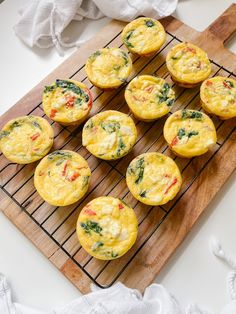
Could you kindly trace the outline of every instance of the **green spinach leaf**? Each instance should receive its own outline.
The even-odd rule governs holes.
[[[80,95],[84,95],[84,93],[82,89],[78,86],[76,85],[72,82],[71,82],[64,80],[57,79],[56,82],[56,86],[61,88],[73,91],[75,94]]]
[[[132,43],[129,42],[129,40],[133,34],[134,30],[130,30],[132,31],[129,31],[124,39],[124,42],[127,47],[132,47],[130,48],[134,47]]]
[[[158,94],[158,102],[161,103],[166,102],[167,106],[171,106],[173,104],[174,100],[174,99],[169,98],[168,95],[171,87],[170,86],[168,83],[165,83],[163,86],[162,91],[161,89],[161,93],[160,97]]]
[[[40,124],[36,121],[32,121],[32,125],[37,128],[39,128],[42,132],[42,128]]]
[[[93,251],[95,251],[104,245],[104,243],[100,241],[98,241],[95,243],[94,244],[92,248]]]
[[[119,157],[120,156],[122,151],[126,146],[124,142],[123,141],[122,137],[120,135],[119,139],[117,153],[117,157]]]
[[[191,119],[202,120],[202,118],[203,116],[201,112],[196,111],[192,111],[182,110],[182,111],[181,115],[182,119],[187,119],[187,118]]]
[[[135,174],[136,172],[136,178],[135,183],[138,184],[142,181],[143,178],[145,165],[144,164],[144,157],[140,158],[136,163],[136,169]]]
[[[193,136],[195,136],[199,134],[199,132],[194,130],[192,132],[191,130],[188,134],[188,137],[191,138]]]
[[[92,129],[94,126],[93,120],[91,119],[89,119],[85,126],[85,129]]]
[[[233,82],[228,80],[224,80],[224,82],[230,86],[232,89],[234,86]]]
[[[0,134],[0,140],[5,137],[9,135],[11,133],[8,131],[1,131]]]
[[[149,20],[145,20],[145,23],[147,27],[153,27],[155,24],[151,19]]]
[[[101,125],[102,129],[106,131],[107,133],[111,133],[115,132],[120,129],[120,123],[116,121],[105,121],[101,123]]]
[[[72,156],[69,152],[59,151],[55,151],[53,152],[50,154],[49,154],[47,158],[50,160],[56,159],[59,158],[64,158],[62,159],[68,158],[72,158]],[[62,161],[63,163],[63,160]]]
[[[44,93],[52,92],[56,87],[56,86],[54,83],[53,85],[47,86],[44,87]]]
[[[182,128],[178,130],[177,137],[181,140],[186,134],[186,132],[184,128]]]
[[[90,178],[90,176],[84,176],[83,178],[82,189],[87,186]]]
[[[147,191],[145,190],[144,190],[140,192],[139,195],[140,197],[145,198],[146,196]]]
[[[91,232],[92,231],[100,235],[103,235],[101,234],[102,228],[97,222],[96,222],[88,220],[88,221],[84,223],[84,222],[79,225],[84,229],[85,232],[90,234]]]

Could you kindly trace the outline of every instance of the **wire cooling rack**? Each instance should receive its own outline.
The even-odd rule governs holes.
[[[51,206],[41,199],[34,188],[33,179],[35,164],[25,165],[18,165],[8,162],[1,153],[0,158],[0,187],[41,230],[75,263],[92,282],[103,288],[111,286],[122,274],[134,258],[147,243],[154,233],[163,223],[173,209],[192,185],[213,157],[219,151],[235,129],[231,122],[225,122],[212,116],[218,135],[218,141],[216,146],[209,152],[203,156],[197,158],[187,159],[177,157],[172,154],[164,140],[162,130],[166,117],[151,123],[145,123],[134,119],[139,133],[138,139],[132,152],[121,160],[113,161],[105,161],[97,159],[88,152],[81,144],[81,135],[82,127],[65,127],[53,122],[49,121],[54,129],[55,135],[54,149],[70,149],[79,153],[88,161],[92,171],[92,181],[88,194],[79,203],[65,207],[59,207]],[[99,261],[88,255],[80,245],[77,239],[75,228],[78,215],[82,207],[90,200],[101,195],[110,195],[121,198],[134,208],[139,222],[139,234],[137,242],[131,250],[121,258],[111,261]],[[149,151],[158,151],[170,156],[176,161],[182,173],[183,179],[183,185],[181,191],[174,200],[163,206],[147,206],[136,201],[129,192],[125,183],[125,171],[130,161],[137,155]],[[199,100],[199,88],[185,89],[177,86],[172,82],[165,63],[165,56],[170,48],[181,41],[168,31],[167,41],[164,47],[156,54],[148,58],[141,58],[137,56],[132,56],[134,68],[134,72],[131,78],[141,74],[152,74],[162,77],[171,84],[176,94],[176,100],[171,112],[185,108],[201,110]],[[111,92],[104,92],[91,85],[86,76],[83,65],[68,78],[80,80],[88,85],[94,97],[94,104],[92,114],[105,110],[114,109],[130,114],[123,96],[125,84],[120,88]],[[213,71],[211,76],[220,75],[235,78],[235,74],[211,60]],[[27,114],[35,114],[46,118],[40,103],[32,105],[32,110]],[[120,42],[119,33],[103,47],[118,46],[124,48]]]

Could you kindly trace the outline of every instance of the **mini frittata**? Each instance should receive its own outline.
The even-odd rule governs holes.
[[[211,71],[211,64],[208,58],[207,53],[200,48],[193,44],[184,42],[176,45],[170,50],[167,56],[166,60],[166,64],[174,82],[175,82],[179,85],[187,88],[191,88],[196,86],[203,81],[210,75]]]
[[[57,79],[56,82],[49,86],[45,86],[43,94],[43,109],[45,113],[48,117],[54,121],[58,122],[65,125],[78,125],[86,119],[89,114],[92,107],[92,97],[90,92],[88,88],[83,83],[72,80],[65,80]]]
[[[231,118],[236,117],[236,80],[226,77],[216,76],[204,81],[201,86],[200,93],[201,102],[202,106],[207,112],[212,113],[218,116],[222,119],[227,119]]]
[[[158,51],[163,44],[165,43],[166,39],[166,34],[162,24],[158,21],[151,18],[141,17],[134,20],[125,26],[122,32],[122,38],[123,42],[126,46],[130,52],[143,56],[152,54]]]
[[[51,205],[58,206],[66,206],[75,203],[84,196],[88,189],[90,181],[91,173],[90,168],[84,158],[77,153],[69,150],[59,150],[53,152],[42,159],[36,168],[34,178],[34,184],[36,189],[42,198]]]
[[[210,148],[216,144],[217,138],[216,132],[214,124],[210,118],[205,114],[201,112],[194,110],[180,110],[169,116],[165,123],[164,128],[164,137],[168,144],[171,149],[178,155],[184,157],[190,158],[196,156],[201,155],[207,152]]]
[[[161,117],[167,114],[170,110],[173,103],[175,99],[175,94],[173,90],[168,83],[166,83],[164,79],[157,77],[149,75],[142,75],[137,77],[136,77],[130,82],[126,88],[125,93],[125,98],[128,105],[130,109],[133,113],[136,118],[140,120],[147,121],[152,121]]]
[[[126,52],[119,48],[102,48],[93,53],[88,59],[86,63],[85,68],[88,78],[92,84],[100,88],[105,89],[110,89],[117,88],[124,83],[130,74],[132,70],[132,60]]]
[[[77,234],[82,247],[91,255],[98,259],[105,260],[110,260],[118,258],[123,255],[132,247],[136,240],[138,229],[138,222],[134,210],[121,200],[113,197],[102,196],[92,200],[83,208],[78,218],[77,225]]]
[[[52,128],[50,124],[46,120],[41,117],[37,116],[30,115],[28,116],[23,116],[9,121],[3,128],[0,132],[0,148],[6,158],[15,163],[22,164],[26,164],[34,162],[40,159],[46,155],[50,150],[53,144],[54,133]]]
[[[106,160],[111,160],[120,158],[129,153],[133,147],[136,141],[137,137],[137,132],[136,127],[132,119],[127,115],[123,113],[116,111],[112,110],[108,110],[97,114],[91,118],[87,121],[83,128],[82,137],[82,144],[88,149],[90,153],[99,158]]]
[[[129,189],[132,194],[136,199],[145,204],[150,205],[162,205],[173,199],[176,195],[180,189],[182,183],[182,179],[181,174],[177,165],[171,158],[160,153],[155,152],[151,152],[142,154],[132,160],[127,169],[126,176],[126,181]]]

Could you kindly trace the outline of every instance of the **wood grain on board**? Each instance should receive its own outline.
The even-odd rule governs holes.
[[[55,207],[44,202],[37,193],[33,185],[33,175],[36,163],[29,165],[17,165],[9,162],[0,154],[0,188],[1,210],[68,279],[84,293],[89,291],[89,284],[94,280],[98,285],[106,287],[119,280],[131,287],[135,287],[143,291],[147,285],[151,283],[172,254],[184,239],[204,210],[234,170],[236,165],[236,118],[224,122],[212,117],[217,129],[218,139],[217,145],[205,155],[190,160],[177,157],[168,149],[162,133],[165,117],[149,124],[135,120],[139,135],[133,150],[129,155],[118,161],[110,162],[99,160],[82,147],[81,138],[81,128],[65,128],[56,123],[52,124],[55,134],[55,141],[53,149],[71,149],[80,153],[88,162],[92,170],[92,179],[88,194],[76,204],[64,207]],[[130,251],[122,257],[113,261],[100,261],[89,256],[81,247],[76,236],[75,229],[76,220],[81,209],[88,201],[101,195],[110,195],[123,198],[136,212],[139,223],[139,233],[137,241]],[[158,54],[147,58],[132,56],[134,70],[128,80],[139,74],[154,74],[162,77],[171,82],[165,63],[165,57],[171,47],[178,43],[178,39],[195,43],[207,51],[208,55],[214,62],[212,66],[212,75],[234,75],[236,68],[236,55],[224,48],[224,43],[236,32],[236,5],[233,4],[214,22],[204,32],[200,33],[172,17],[164,18],[162,22],[169,33],[166,43]],[[41,104],[41,100],[43,87],[58,78],[71,78],[83,81],[91,90],[94,100],[92,115],[102,110],[115,109],[129,114],[128,108],[124,100],[124,88],[105,92],[91,85],[85,75],[84,64],[88,56],[97,49],[106,46],[118,46],[124,48],[119,34],[126,23],[113,21],[65,61],[19,101],[0,118],[0,128],[10,119],[27,113],[44,116]],[[134,156],[147,151],[158,151],[173,157],[183,173],[183,186],[175,199],[164,206],[153,207],[137,202],[129,192],[124,177],[127,166]],[[172,109],[174,111],[184,107],[200,109],[199,102],[199,88],[186,90],[175,85],[176,101]]]

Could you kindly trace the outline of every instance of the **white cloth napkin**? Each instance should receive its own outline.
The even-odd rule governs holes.
[[[15,33],[24,43],[30,47],[36,46],[42,48],[48,48],[54,45],[58,49],[59,54],[63,55],[63,51],[62,47],[71,47],[80,45],[83,41],[69,42],[62,38],[62,33],[73,19],[81,21],[83,18],[98,19],[104,16],[125,21],[129,21],[140,15],[152,17],[156,19],[167,16],[173,13],[177,5],[178,0],[29,0],[19,12],[21,16],[20,19],[14,27]]]
[[[10,289],[4,276],[0,274],[0,314],[211,314],[213,313],[202,310],[195,304],[188,306],[184,311],[181,307],[176,299],[162,286],[157,284],[153,284],[147,287],[143,295],[143,297],[139,291],[128,288],[122,284],[118,283],[112,287],[105,290],[92,286],[92,292],[77,299],[64,307],[58,308],[49,312],[45,312],[37,310],[12,302]],[[211,242],[211,249],[214,254],[225,262],[233,270],[229,272],[228,281],[228,285],[231,301],[221,312],[221,314],[236,314],[236,294],[234,286],[234,281],[236,277],[236,261],[226,254],[217,240],[213,239]]]
[[[154,284],[147,288],[143,296],[136,290],[128,288],[122,284],[118,283],[112,287],[105,290],[92,286],[92,292],[89,294],[81,297],[67,305],[61,308],[56,309],[48,313],[32,309],[12,302],[11,297],[10,290],[5,278],[2,274],[0,277],[0,313],[3,314],[77,314],[142,314],[146,313],[149,314],[183,314],[177,301],[167,292],[165,288],[160,285]]]

